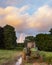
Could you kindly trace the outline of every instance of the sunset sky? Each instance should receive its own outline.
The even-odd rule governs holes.
[[[52,28],[52,0],[0,0],[0,26],[3,26],[7,24],[14,26],[16,31],[16,36],[17,34],[18,40],[16,41],[20,42],[24,42],[23,41],[25,37],[25,36],[30,35],[35,35],[39,33],[48,33],[49,29]]]

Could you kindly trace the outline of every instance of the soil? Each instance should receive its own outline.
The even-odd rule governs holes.
[[[2,65],[15,65],[16,63],[16,58],[15,60],[8,62],[3,63]],[[32,65],[49,65],[47,63],[43,62],[36,62],[32,63]]]
[[[15,59],[4,63],[1,65],[15,65],[15,64],[17,61],[17,56]]]
[[[35,65],[48,65],[48,64],[44,62],[40,63],[36,62],[32,64]]]

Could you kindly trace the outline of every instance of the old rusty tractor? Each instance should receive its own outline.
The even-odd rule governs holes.
[[[41,56],[40,56],[38,48],[36,46],[35,42],[28,42],[26,46],[23,50],[24,56],[24,60],[28,62],[30,61],[31,63],[31,61],[36,59],[40,59]]]

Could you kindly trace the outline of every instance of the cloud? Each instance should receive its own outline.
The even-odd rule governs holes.
[[[18,26],[22,24],[23,23],[23,19],[22,21],[24,15],[25,17],[27,14],[22,15],[22,13],[24,13],[28,8],[28,6],[24,6],[20,8],[12,7],[13,6],[9,6],[5,8],[0,8],[0,22],[3,22],[1,23],[5,25],[6,24],[7,24],[15,26]]]
[[[24,0],[4,0],[0,2],[3,4],[6,5],[18,5],[24,2]]]
[[[17,40],[18,43],[23,43],[25,38],[25,36],[22,32]]]
[[[28,22],[29,26],[30,27],[31,27],[35,29],[36,27],[37,31],[41,32],[45,31],[44,32],[48,31],[48,29],[52,27],[52,8],[47,5],[45,6],[43,6],[39,8],[38,9],[35,13],[34,11],[34,14],[28,19],[29,23]]]
[[[17,32],[20,33],[29,33],[33,34],[35,32],[47,32],[52,26],[52,8],[47,5],[45,5],[37,9],[37,11],[36,11],[31,15],[27,12],[25,11],[27,11],[29,7],[30,6],[26,5],[20,8],[9,6],[5,8],[0,8],[0,25],[2,26],[8,24],[14,26]]]

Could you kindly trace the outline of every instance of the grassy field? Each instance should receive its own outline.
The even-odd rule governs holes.
[[[42,54],[43,58],[44,61],[52,64],[52,52],[45,52],[41,51],[40,54],[41,56]]]
[[[48,52],[40,51],[41,56],[42,55],[45,55],[47,57],[52,57],[52,52]]]
[[[20,53],[20,51],[14,50],[0,50],[0,65],[5,62],[12,60]],[[41,51],[40,54],[43,55],[44,61],[48,62],[52,62],[52,52],[45,52]],[[27,65],[33,65],[29,63],[28,63]]]
[[[14,59],[17,55],[18,53],[19,55],[20,51],[14,50],[0,50],[0,65],[3,63]]]

